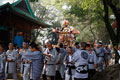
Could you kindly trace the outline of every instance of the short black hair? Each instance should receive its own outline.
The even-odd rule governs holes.
[[[80,42],[77,42],[76,41],[75,46],[80,44],[78,43]]]
[[[86,44],[86,47],[90,47],[91,45],[90,44]]]
[[[64,46],[63,43],[60,43],[59,46],[61,48],[65,47]]]
[[[0,45],[4,50],[5,46],[6,45],[1,44]]]
[[[87,43],[85,42],[81,42],[81,47],[84,49],[86,49]]]
[[[60,52],[60,48],[56,47],[56,51],[59,52]]]
[[[31,48],[33,48],[38,49],[38,45],[36,43],[32,43],[30,44]]]

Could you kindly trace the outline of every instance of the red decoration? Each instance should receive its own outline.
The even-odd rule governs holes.
[[[53,32],[56,32],[56,29],[53,29]]]
[[[77,34],[81,33],[77,30],[76,33]]]

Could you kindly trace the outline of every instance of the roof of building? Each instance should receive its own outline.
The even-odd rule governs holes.
[[[16,1],[16,2],[11,4],[9,3],[3,4],[5,5],[0,6],[0,13],[4,11],[10,12],[25,19],[31,22],[40,26],[44,28],[50,27],[51,26],[39,20],[34,14],[31,8],[28,0],[20,0]]]

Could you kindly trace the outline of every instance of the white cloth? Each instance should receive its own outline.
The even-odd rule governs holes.
[[[24,71],[23,76],[23,80],[29,80],[30,67],[30,64],[24,64]]]
[[[65,80],[70,80],[70,78],[71,76],[67,74],[65,74]],[[74,75],[72,75],[72,80],[74,80]]]

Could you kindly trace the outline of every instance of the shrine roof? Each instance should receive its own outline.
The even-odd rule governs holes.
[[[33,24],[37,24],[37,25],[42,27],[45,28],[49,27],[51,26],[47,24],[38,19],[34,14],[32,10],[28,0],[20,0],[16,1],[16,2],[11,4],[9,3],[3,4],[5,5],[0,6],[0,13],[5,11],[10,12],[18,16],[22,17],[22,18],[27,20],[33,23]]]

